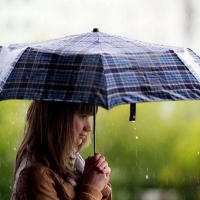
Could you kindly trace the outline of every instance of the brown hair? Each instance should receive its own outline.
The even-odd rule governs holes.
[[[17,154],[16,161],[15,174],[18,169],[23,158],[26,158],[36,162],[39,162],[48,167],[63,177],[67,175],[73,178],[74,176],[69,166],[66,162],[66,159],[70,156],[72,151],[75,149],[79,151],[83,146],[87,146],[90,140],[89,134],[81,146],[76,147],[76,136],[73,123],[73,117],[75,113],[82,113],[92,115],[94,110],[94,106],[89,104],[81,103],[58,102],[52,101],[33,101],[31,104],[27,113],[27,117],[23,140]]]

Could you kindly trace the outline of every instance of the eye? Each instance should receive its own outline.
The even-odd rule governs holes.
[[[84,119],[88,116],[84,114],[83,114],[79,116],[81,119]]]

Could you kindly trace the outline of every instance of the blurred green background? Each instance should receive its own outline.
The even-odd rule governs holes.
[[[97,148],[99,152],[105,155],[112,170],[110,180],[113,190],[114,200],[200,200],[199,182],[200,176],[200,101],[181,101],[177,102],[142,103],[137,105],[137,118],[135,123],[129,122],[129,105],[119,106],[108,111],[99,108],[97,119]],[[0,0],[0,45],[7,45],[11,43],[30,42],[60,37],[92,31],[93,27],[97,27],[103,32],[118,35],[148,42],[158,43],[166,45],[183,46],[191,47],[200,56],[200,0],[194,0],[105,0],[50,0],[46,1],[36,0]],[[9,200],[13,184],[13,171],[16,152],[22,137],[26,112],[30,101],[14,100],[0,102],[0,200]],[[93,153],[92,145],[83,151],[84,158]]]
[[[184,199],[189,200],[196,199],[200,199],[199,183],[200,175],[200,133],[199,135],[200,127],[200,101],[180,101],[178,102],[142,103],[137,105],[136,122],[133,123],[128,121],[129,115],[129,105],[115,107],[109,111],[100,108],[97,117],[97,151],[105,155],[112,170],[110,180],[113,189],[114,199],[119,200],[133,200],[145,199],[144,194],[149,193],[163,194],[168,193],[165,198],[170,200],[175,199],[179,200]],[[13,170],[16,151],[22,138],[25,118],[27,109],[30,101],[12,100],[0,102],[0,128],[1,126],[0,139],[1,143],[0,148],[0,199],[5,200],[10,198],[11,191],[13,184]],[[82,154],[84,158],[93,153],[92,145],[88,148],[83,150]],[[153,197],[149,199],[157,199]]]

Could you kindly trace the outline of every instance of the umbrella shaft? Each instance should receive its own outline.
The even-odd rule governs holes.
[[[94,156],[96,152],[96,107],[94,104],[94,108],[93,119],[93,137],[94,151]]]

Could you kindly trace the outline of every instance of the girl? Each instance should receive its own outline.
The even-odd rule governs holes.
[[[42,200],[111,200],[112,196],[111,188],[108,182],[110,171],[108,164],[104,157],[98,153],[93,156],[89,156],[85,163],[79,153],[82,148],[88,145],[90,141],[90,135],[91,128],[89,120],[90,116],[92,116],[94,111],[94,106],[90,104],[47,101],[33,101],[27,113],[27,117],[24,137],[17,153],[15,170],[14,174],[15,180],[11,200],[29,200],[33,199]]]

